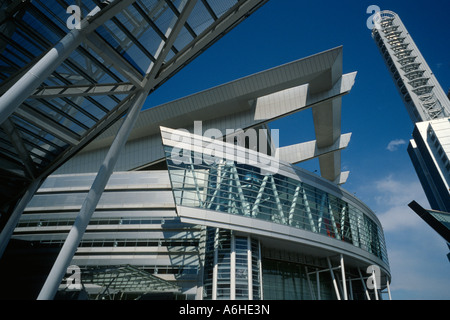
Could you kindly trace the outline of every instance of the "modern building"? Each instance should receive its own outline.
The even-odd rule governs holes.
[[[428,200],[431,206],[434,210],[450,212],[450,153],[450,118],[441,118],[435,120],[416,123],[408,149],[408,152],[419,177]]]
[[[442,228],[447,229],[446,219],[424,218],[430,216],[422,212],[442,212],[441,218],[450,211],[450,101],[407,30],[397,14],[390,11],[381,11],[375,17],[375,26],[372,35],[383,57],[387,67],[402,98],[411,119],[415,126],[408,148],[408,152],[418,177],[420,181],[432,210],[427,211],[414,201],[410,205],[418,215],[436,231],[436,223],[442,223]],[[448,238],[444,238],[448,243]]]
[[[349,174],[341,171],[341,151],[349,145],[350,134],[341,132],[341,110],[343,96],[350,93],[357,73],[342,74],[343,49],[339,47],[228,83],[141,112],[118,156],[114,171],[107,183],[63,279],[58,279],[59,290],[55,297],[102,298],[110,299],[153,298],[210,300],[225,299],[261,300],[266,299],[382,299],[381,292],[388,290],[391,277],[382,226],[374,213],[362,202],[342,187]],[[97,179],[99,170],[126,118],[112,125],[45,180],[26,207],[13,234],[8,257],[25,260],[35,254],[45,257],[33,268],[46,278],[56,255],[60,255]],[[278,142],[284,133],[270,128],[271,121],[305,110],[312,111],[316,140],[302,142],[302,129],[297,130],[298,144],[281,147]],[[301,162],[318,158],[320,175],[300,168]]]

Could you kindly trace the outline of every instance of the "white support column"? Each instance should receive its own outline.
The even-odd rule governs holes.
[[[257,211],[264,192],[267,181],[269,177],[267,174],[266,176],[264,176],[263,180],[259,189],[258,194],[256,198],[255,202],[252,208],[252,216],[255,217],[256,217],[258,213]]]
[[[306,191],[303,187],[302,189],[304,204],[308,217],[311,227],[311,231],[316,233],[319,231],[317,231],[315,223],[314,223],[308,199],[306,193]]]
[[[213,268],[213,272],[212,291],[212,300],[217,300],[217,292],[218,266],[218,246],[219,230],[217,227],[215,231],[214,247],[214,251]]]
[[[341,253],[340,258],[341,271],[342,279],[342,284],[343,290],[344,300],[348,300],[347,288],[346,281],[345,270],[344,263],[344,259],[342,254]]]
[[[233,232],[231,234],[231,242],[230,263],[230,300],[235,300],[236,298],[236,253],[235,236]]]
[[[366,284],[362,276],[362,274],[359,268],[358,269],[358,270],[361,282],[362,282],[362,285],[364,289],[367,299],[367,300],[371,300],[369,293],[367,289]]]
[[[300,191],[300,184],[298,184],[295,190],[291,206],[289,211],[288,222],[289,225],[292,225],[294,215],[299,193]]]
[[[328,207],[331,220],[331,223],[333,228],[334,234],[335,232],[336,239],[340,240],[341,238],[340,234],[337,227],[335,219],[333,210],[332,209],[331,203],[328,203]]]
[[[7,223],[3,229],[0,235],[0,260],[3,255],[9,242],[14,231],[17,225],[24,210],[38,189],[41,184],[41,180],[36,178],[31,184],[14,209]]]
[[[38,300],[46,300],[53,299],[57,291],[63,277],[75,253],[98,203],[106,185],[113,171],[116,162],[121,152],[136,121],[148,94],[146,91],[138,91],[133,99],[128,113],[113,142],[103,163],[100,168],[87,196],[58,256],[38,297]]]
[[[272,175],[270,176],[272,185],[272,189],[277,207],[280,219],[281,219],[281,223],[284,225],[286,225],[286,221],[285,217],[281,203],[277,189],[275,181]]]
[[[331,265],[330,259],[327,256],[327,261],[328,265],[332,280],[334,288],[335,288],[335,292],[338,300],[341,300],[341,297],[339,291],[337,282]]]
[[[387,282],[387,288],[388,292],[389,300],[392,300],[390,288],[389,279]]]
[[[378,285],[376,279],[375,270],[376,269],[372,268],[372,276],[374,288],[375,298],[377,300],[379,300],[378,291]]]
[[[346,226],[345,225],[345,215],[347,211],[348,213],[347,205],[345,205],[342,207],[341,214],[341,220],[340,224],[341,228],[341,238],[344,239],[344,230]]]
[[[258,242],[258,260],[259,278],[260,297],[260,300],[264,300],[263,280],[262,259],[262,256],[261,243],[259,239]]]
[[[248,269],[247,273],[248,277],[248,300],[253,300],[253,279],[252,274],[253,276],[252,252],[251,243],[251,239],[248,235],[247,240],[247,253]]]
[[[317,292],[317,300],[321,300],[320,282],[320,276],[317,268],[316,271],[316,276]]]
[[[35,92],[36,88],[68,57],[80,44],[84,37],[81,30],[73,29],[70,33],[65,36],[60,42],[45,55],[21,78],[6,92],[0,97],[0,118],[2,123],[31,95]]]
[[[200,191],[198,182],[196,177],[194,164],[191,156],[189,156],[190,166],[194,183],[200,207],[203,207],[203,201],[201,196],[201,192]]]
[[[209,209],[211,209],[212,204],[213,204],[218,193],[220,192],[221,188],[222,181],[225,177],[226,169],[224,164],[219,164],[218,166],[217,173],[217,177],[215,190],[211,198],[207,207]],[[184,186],[182,191],[183,193],[184,191]]]

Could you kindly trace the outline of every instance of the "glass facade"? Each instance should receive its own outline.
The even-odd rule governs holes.
[[[262,174],[260,168],[232,161],[218,161],[208,164],[197,157],[202,155],[191,151],[190,163],[178,163],[171,160],[173,147],[165,146],[166,157],[176,205],[205,209],[254,218],[281,224],[309,231],[352,244],[376,256],[387,263],[387,255],[382,228],[358,207],[338,197],[301,181],[279,174]]]
[[[315,298],[312,288],[316,291],[317,285],[316,278],[311,276],[308,282],[307,268],[304,265],[296,263],[266,259],[263,259],[263,273],[264,295],[265,299],[270,300],[314,300]],[[327,273],[320,273],[320,280],[319,282],[321,299],[326,300],[335,299],[330,277]]]
[[[203,300],[217,299],[257,300],[261,299],[261,288],[260,257],[259,242],[246,236],[236,236],[229,230],[214,228],[207,228],[206,233],[206,240],[205,263]]]

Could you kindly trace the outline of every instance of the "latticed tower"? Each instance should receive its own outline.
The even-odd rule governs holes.
[[[450,102],[445,93],[432,72],[398,15],[391,11],[381,11],[375,15],[374,19],[375,25],[372,35],[383,57],[406,107],[411,119],[414,123],[448,117],[450,116]]]

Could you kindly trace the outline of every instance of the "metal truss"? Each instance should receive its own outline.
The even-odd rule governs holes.
[[[70,16],[67,9],[72,3],[61,0],[43,1],[22,1],[13,0],[2,2],[0,9],[0,137],[0,180],[2,187],[0,197],[3,216],[11,210],[34,179],[46,177],[106,129],[126,114],[134,98],[141,89],[147,96],[207,48],[268,0],[224,1],[219,7],[215,1],[177,0],[137,0],[105,1],[93,0],[77,1],[82,13],[82,18],[79,29],[68,30],[66,22]]]

